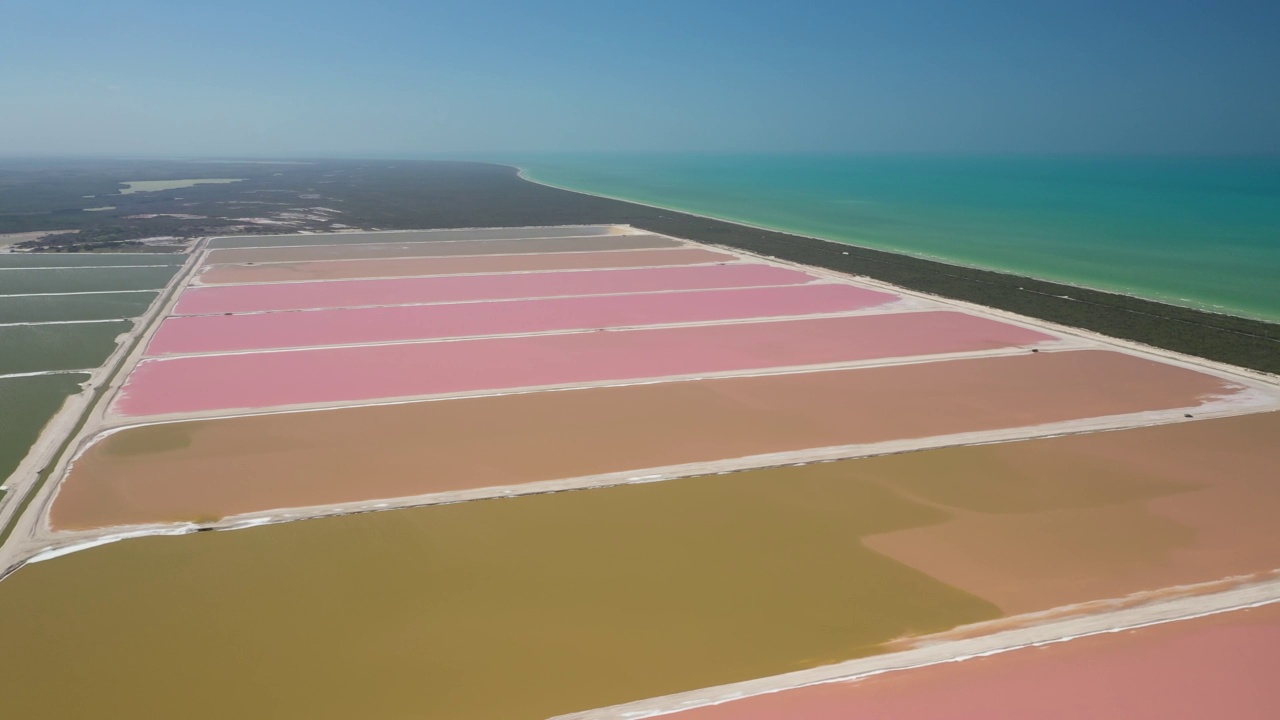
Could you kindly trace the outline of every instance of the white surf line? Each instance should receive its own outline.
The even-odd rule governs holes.
[[[0,271],[13,270],[66,270],[107,269],[146,268],[155,268],[159,267],[172,268],[177,268],[181,266],[177,265],[164,264],[151,264],[147,265],[88,265],[66,266],[26,266],[20,267],[0,266]]]
[[[389,240],[385,242],[346,242],[257,245],[226,247],[211,244],[207,249],[211,252],[226,250],[250,250],[280,248],[318,247],[356,247],[370,245],[405,245],[474,242],[529,241],[594,238],[603,239],[630,237],[640,235],[657,234],[631,227],[629,232],[593,234],[475,238],[448,240]],[[357,235],[374,235],[384,233],[427,233],[440,231],[406,230],[402,231],[368,231],[349,233],[320,233],[304,235],[281,235],[261,237],[277,237],[296,238],[300,240],[313,239],[319,237],[339,237]],[[442,232],[453,232],[453,228]]]
[[[165,289],[161,288],[133,289],[125,290],[85,291],[41,293],[0,294],[0,301],[6,298],[31,297],[79,296],[82,295],[94,295],[147,292],[148,293],[159,293]]]
[[[0,376],[0,380],[15,378],[32,377],[49,375],[72,374],[91,374],[95,369],[75,369],[73,370],[48,370],[6,374]]]
[[[966,314],[953,310],[940,310],[912,305],[898,306],[893,307],[856,309],[826,313],[731,318],[639,324],[576,327],[518,331],[476,335],[455,335],[439,337],[410,337],[391,339],[277,347],[263,347],[155,354],[146,354],[141,362],[150,362],[235,355],[248,355],[401,345],[420,345],[545,336],[656,331],[671,329],[793,322],[837,318],[946,312],[962,315]],[[986,348],[976,352],[1002,350],[1008,347],[1046,349],[1070,345],[1083,349],[1095,347],[1079,340],[1064,341],[1054,337],[1038,343],[1034,342],[996,348]]]
[[[708,292],[788,287],[802,287],[840,284],[815,280],[816,281],[793,283],[737,286],[669,289],[583,294],[515,297],[510,299],[505,297],[393,304],[349,305],[322,307],[270,309],[242,311],[220,311],[189,314],[184,313],[172,314],[166,317],[196,317],[318,311],[331,311],[380,307],[463,305],[560,299],[606,297],[632,295],[647,295]],[[217,286],[188,286],[188,289],[210,287]]]
[[[0,323],[0,328],[5,327],[36,326],[49,325],[65,325],[80,324],[103,323],[132,322],[133,318],[114,318],[112,319],[80,320],[46,321],[14,322],[8,323]]]
[[[762,265],[762,263],[727,258],[725,259],[710,259],[698,262],[651,265],[632,265],[579,268],[558,268],[504,271],[488,271],[457,273],[429,273],[425,274],[356,276],[325,278],[314,278],[291,280],[263,280],[240,282],[205,282],[197,275],[191,286],[204,288],[237,287],[271,285],[287,285],[329,282],[373,281],[459,277],[506,276],[557,273],[575,273],[632,270],[647,270],[692,267]]]
[[[473,255],[409,255],[390,257],[356,257],[322,258],[303,260],[279,260],[220,262],[208,262],[201,266],[200,272],[214,268],[237,267],[251,267],[277,265],[316,264],[362,262],[375,262],[399,260],[437,260],[466,257],[550,256],[592,254],[647,253],[665,251],[698,249],[713,252],[722,252],[717,249],[701,246],[695,246],[687,241],[654,234],[655,238],[674,240],[680,244],[676,246],[624,248],[608,248],[553,252],[534,252],[488,253]],[[616,236],[620,237],[637,237],[635,236]],[[357,245],[348,247],[365,247]]]
[[[1165,599],[1155,599],[1139,605],[1069,617],[979,636],[917,647],[904,651],[876,655],[818,668],[558,716],[550,720],[641,720],[783,691],[838,682],[853,682],[885,673],[905,671],[1071,641],[1076,639],[1128,631],[1266,606],[1280,601],[1280,580],[1273,579],[1220,590]]]

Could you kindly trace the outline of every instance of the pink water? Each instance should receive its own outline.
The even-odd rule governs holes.
[[[1059,644],[872,677],[862,681],[816,685],[663,716],[668,720],[965,720],[1204,720],[1216,717],[1234,720],[1269,720],[1280,717],[1280,689],[1275,670],[1280,664],[1280,604],[1262,608],[1161,625],[1139,630],[1090,637]]]
[[[727,265],[535,273],[531,274],[501,274],[372,280],[353,280],[187,288],[178,304],[174,314],[185,315],[423,303],[436,303],[599,294],[800,284],[814,280],[813,276],[796,270],[761,264],[733,264]]]
[[[747,370],[978,350],[1039,343],[1053,338],[1035,331],[955,312],[938,311],[642,330],[585,332],[568,334],[157,359],[143,361],[132,373],[113,410],[132,416],[346,401]]]
[[[886,304],[898,299],[894,295],[843,284],[807,284],[776,287],[451,304],[380,307],[227,315],[178,316],[166,319],[150,343],[147,354],[159,355],[382,342],[404,340],[522,333],[833,313]]]

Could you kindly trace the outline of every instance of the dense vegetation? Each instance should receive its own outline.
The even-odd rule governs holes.
[[[36,230],[79,230],[87,240],[109,235],[125,243],[149,236],[189,237],[236,232],[288,232],[346,227],[389,229],[600,223],[627,223],[642,228],[892,282],[914,290],[972,302],[1198,356],[1275,373],[1280,372],[1280,325],[1211,313],[1108,293],[740,226],[659,209],[554,189],[522,181],[512,168],[478,163],[389,161],[321,161],[297,164],[214,163],[175,161],[48,162],[0,164],[0,234]],[[244,182],[122,195],[116,194],[122,181],[241,177]],[[115,210],[84,213],[84,208],[115,205]],[[139,217],[162,214],[200,217]]]

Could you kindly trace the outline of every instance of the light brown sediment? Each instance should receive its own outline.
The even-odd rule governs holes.
[[[560,716],[552,720],[638,720],[655,717],[680,717],[684,710],[697,717],[731,708],[737,703],[768,703],[770,696],[837,683],[864,682],[882,678],[902,678],[908,683],[911,674],[932,672],[936,669],[1011,654],[1011,662],[1025,661],[1026,654],[1093,637],[1105,637],[1128,631],[1164,627],[1175,634],[1181,624],[1236,611],[1274,606],[1280,598],[1280,581],[1273,578],[1263,582],[1243,584],[1202,594],[1195,593],[1100,609],[1095,612],[1057,617],[1011,618],[1010,627],[979,634],[955,634],[948,642],[920,643],[907,649],[806,670]],[[793,715],[774,707],[771,717],[811,717],[803,707],[792,709]],[[942,704],[928,716],[934,718],[953,706]],[[1015,718],[1041,717],[1041,713],[1024,711]],[[1081,692],[1079,683],[1069,683],[1073,697]],[[986,713],[976,710],[963,718],[988,717]],[[1070,717],[1093,717],[1088,711]],[[999,712],[999,693],[995,693],[996,712]],[[977,628],[1004,622],[975,624]],[[1224,615],[1221,621],[1230,622],[1231,615]],[[842,720],[851,715],[837,714]],[[897,717],[891,713],[879,717]]]
[[[1113,633],[1099,634],[1064,643],[1057,643],[842,682],[823,683],[665,715],[673,720],[775,720],[783,717],[810,720],[881,720],[885,718],[943,720],[1022,720],[1029,717],[1050,720],[1159,718],[1163,720],[1199,720],[1212,717],[1228,717],[1237,720],[1263,720],[1280,716],[1280,684],[1274,683],[1273,670],[1280,661],[1280,603]]]
[[[1274,412],[1171,425],[968,448],[954,448],[859,461],[862,471],[956,516],[948,523],[868,538],[868,546],[999,604],[1008,613],[1022,613],[1137,592],[1280,569],[1280,534],[1275,533],[1275,518],[1280,512],[1280,485],[1276,481],[1280,460],[1280,413]]]
[[[585,389],[161,424],[116,431],[87,448],[64,481],[50,515],[54,527],[70,529],[214,518],[277,508],[300,507],[524,483],[815,448],[1035,425],[1067,420],[1192,406],[1242,387],[1215,377],[1123,354],[1099,351],[1072,351],[859,369]]]
[[[880,643],[905,633],[927,632],[998,616],[991,605],[863,549],[858,539],[867,533],[938,521],[943,515],[870,482],[844,482],[833,464],[650,484],[350,516],[225,532],[136,539],[29,565],[0,584],[0,618],[10,618],[0,659],[0,693],[6,708],[22,717],[226,717],[384,718],[405,717],[543,719],[550,715],[820,665],[877,652]],[[64,692],[68,678],[76,678],[75,692]]]

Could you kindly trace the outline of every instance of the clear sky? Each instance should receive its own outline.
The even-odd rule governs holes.
[[[626,151],[791,152],[1280,153],[1280,3],[1275,0],[937,0],[784,0],[207,0],[0,0],[0,154],[258,155],[408,155],[478,151]]]

